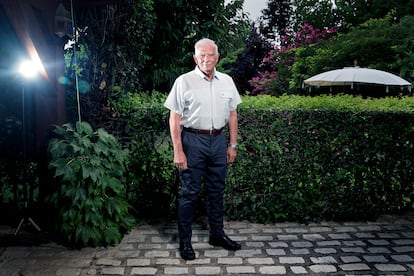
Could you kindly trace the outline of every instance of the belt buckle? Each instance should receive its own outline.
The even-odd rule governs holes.
[[[213,129],[210,129],[209,131],[209,135],[212,135],[213,133]]]

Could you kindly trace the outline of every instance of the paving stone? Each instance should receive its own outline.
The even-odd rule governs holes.
[[[366,251],[361,247],[345,247],[340,249],[342,250],[342,251],[346,253],[363,253]]]
[[[273,240],[273,236],[267,235],[252,235],[251,238],[253,241],[271,241]]]
[[[337,262],[334,257],[330,256],[325,256],[321,257],[311,257],[310,259],[312,263],[317,264],[330,264],[337,263]]]
[[[329,240],[325,241],[317,241],[316,244],[321,247],[326,246],[337,246],[341,245],[341,242],[340,242],[336,240]]]
[[[352,247],[353,246],[366,246],[366,243],[360,240],[345,240],[347,241],[343,241],[343,245],[346,246]]]
[[[394,243],[397,245],[414,245],[414,240],[412,239],[394,239],[393,242]]]
[[[279,262],[282,264],[301,264],[305,263],[305,260],[301,257],[279,257]]]
[[[325,239],[322,235],[318,234],[304,234],[303,237],[303,239],[311,241],[321,240],[325,240]]]
[[[209,250],[204,253],[206,257],[225,257],[229,255],[229,251],[222,249],[218,250]]]
[[[263,266],[259,268],[259,272],[260,274],[273,275],[282,275],[286,274],[286,268],[283,266]]]
[[[401,235],[406,238],[414,238],[414,231],[409,231],[411,232],[401,232]]]
[[[308,248],[294,249],[293,248],[290,250],[293,255],[303,255],[310,254],[310,250]]]
[[[265,265],[274,264],[274,260],[271,258],[267,257],[265,258],[249,258],[247,259],[247,263],[257,265],[262,265],[267,264]]]
[[[316,248],[313,250],[317,253],[326,255],[329,254],[334,254],[338,251],[334,248]]]
[[[291,266],[290,268],[293,273],[296,274],[306,274],[308,273],[306,269],[307,268],[305,268],[302,266]]]
[[[373,234],[368,232],[363,232],[359,233],[355,233],[355,236],[358,238],[373,238],[377,237]]]
[[[348,234],[343,233],[337,234],[338,233],[334,233],[332,234],[328,234],[329,237],[334,240],[344,240],[351,239],[351,236]]]
[[[210,245],[206,242],[200,242],[202,243],[194,242],[196,243],[192,243],[193,249],[196,250],[203,249],[201,250],[209,249],[213,249],[214,247]],[[178,249],[178,247],[176,244],[175,248]]]
[[[226,269],[229,274],[254,274],[255,272],[255,268],[252,266],[230,266],[226,267]]]
[[[164,251],[159,250],[155,251],[149,251],[144,254],[144,255],[146,258],[163,257],[169,257],[169,253],[168,251]]]
[[[104,268],[103,268],[100,274],[105,275],[124,275],[125,268],[121,267],[106,267]]]
[[[269,228],[271,229],[267,228],[262,230],[263,233],[270,234],[279,234],[283,232],[283,230],[278,227],[276,228],[276,226],[274,226],[275,228]]]
[[[375,240],[371,239],[369,239],[368,242],[373,245],[378,246],[382,246],[389,245],[390,243],[389,241],[382,239]]]
[[[151,259],[147,258],[137,258],[135,259],[127,259],[126,261],[126,265],[129,266],[149,266],[151,262]]]
[[[286,233],[307,233],[308,231],[308,230],[302,227],[298,228],[288,228],[284,229]]]
[[[388,248],[384,247],[370,247],[366,250],[368,250],[368,252],[375,254],[389,254],[390,252],[390,250]]]
[[[390,257],[394,260],[398,262],[414,262],[414,260],[411,256],[407,255],[403,254],[405,255],[391,255]]]
[[[195,260],[187,261],[188,264],[195,265],[209,265],[213,263],[211,259],[209,258],[201,258],[201,257],[196,255],[196,259]],[[181,260],[181,257],[177,257],[177,259]]]
[[[400,253],[414,252],[414,246],[402,246],[400,247],[393,247],[392,249],[397,252]]]
[[[121,265],[121,261],[120,260],[108,259],[98,259],[96,263],[97,263],[97,265],[114,266],[119,266]]]
[[[137,247],[139,249],[145,250],[152,249],[161,249],[161,244],[138,244]]]
[[[269,242],[269,245],[272,247],[276,247],[274,248],[280,247],[284,248],[289,246],[288,245],[286,242]]]
[[[235,254],[236,256],[247,257],[251,256],[260,255],[262,254],[262,250],[260,249],[251,249],[245,250],[247,249],[243,250],[243,249],[235,252]]]
[[[165,267],[164,269],[164,273],[168,275],[175,275],[188,274],[189,272],[189,268],[187,267]]]
[[[277,235],[277,238],[282,241],[286,241],[297,240],[300,238],[296,235]]]
[[[239,236],[235,236],[231,237],[231,239],[237,242],[247,241],[248,239],[248,237],[247,236],[243,236],[237,235]]]
[[[135,250],[132,248],[131,247],[130,251],[119,251],[115,253],[114,257],[120,259],[135,258],[139,256],[141,252],[140,250]]]
[[[253,228],[244,229],[240,229],[238,230],[239,234],[254,234],[259,233],[259,230],[252,227]]]
[[[355,256],[341,256],[341,258],[342,262],[347,263],[354,263],[361,262],[361,259],[359,257]]]
[[[149,267],[143,267],[141,268],[132,268],[131,273],[131,275],[156,275],[158,271],[158,269],[157,268]]]
[[[209,232],[195,223],[192,240],[197,259],[190,261],[182,260],[178,251],[177,234],[176,225],[139,226],[124,237],[119,245],[105,248],[87,248],[80,250],[71,250],[59,245],[0,248],[0,276],[20,275],[31,276],[45,276],[148,275],[160,276],[171,275],[247,275],[328,275],[403,276],[414,275],[414,216],[399,220],[399,224],[389,223],[389,218],[380,222],[365,223],[361,222],[323,222],[319,224],[279,223],[264,225],[245,222],[225,222],[225,230],[231,238],[243,244],[240,251],[228,251],[208,244]]]
[[[337,227],[334,227],[334,231],[339,232],[347,232],[345,233],[355,232],[357,231],[355,227],[348,227],[341,226]]]
[[[286,255],[286,253],[284,249],[266,249],[265,251],[268,255],[275,256],[279,256]]]
[[[310,230],[310,232],[319,233],[327,232],[331,232],[332,230],[332,228],[328,227],[311,227]]]
[[[381,230],[380,226],[374,225],[362,225],[364,226],[360,226],[357,228],[361,231],[365,231],[376,232],[382,231]]]
[[[179,259],[163,258],[158,258],[155,260],[155,264],[158,265],[176,265],[180,264],[180,260]]]
[[[310,242],[304,241],[301,241],[297,242],[293,242],[290,244],[294,247],[304,248],[307,247],[313,247],[313,244]]]
[[[368,255],[364,255],[366,256],[363,256],[363,258],[366,262],[371,263],[385,263],[389,262],[384,256],[380,255],[376,255],[372,256]]]
[[[248,247],[262,248],[264,247],[264,243],[262,242],[247,242],[245,243],[247,248]]]
[[[204,267],[196,267],[195,270],[195,274],[198,275],[220,275],[221,268],[217,266],[208,266]]]
[[[357,271],[366,270],[370,270],[370,268],[367,264],[361,263],[354,263],[350,264],[347,264],[339,265],[340,269],[344,270],[345,271]]]
[[[243,259],[239,257],[227,257],[225,258],[219,258],[217,261],[218,264],[231,265],[239,265],[243,264]]]
[[[397,233],[377,233],[378,237],[384,239],[395,239],[400,238],[400,235]]]
[[[385,272],[396,272],[407,271],[407,270],[404,266],[397,264],[377,264],[373,265],[380,271]]]
[[[312,272],[317,273],[330,273],[337,272],[337,268],[333,265],[311,265],[309,268]]]

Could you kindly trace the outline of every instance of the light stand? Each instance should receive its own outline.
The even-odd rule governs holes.
[[[34,228],[40,232],[41,230],[40,228],[29,215],[29,208],[28,204],[29,200],[28,195],[28,186],[29,184],[28,179],[28,175],[27,171],[28,169],[26,155],[26,123],[25,116],[26,118],[25,109],[25,82],[23,79],[22,90],[22,132],[23,154],[23,197],[24,203],[23,212],[23,216],[19,223],[15,233],[16,236],[19,232],[24,224],[31,224]],[[35,76],[36,72],[31,63],[25,63],[21,65],[20,71],[24,77],[30,77]]]

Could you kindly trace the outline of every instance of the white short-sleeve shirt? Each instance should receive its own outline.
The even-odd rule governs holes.
[[[228,75],[215,70],[213,79],[209,81],[201,70],[197,66],[194,70],[180,76],[176,79],[170,92],[164,104],[168,109],[182,116],[180,125],[187,128],[204,129],[221,129],[226,125],[229,119],[230,111],[236,110],[237,107],[242,101],[232,78]]]

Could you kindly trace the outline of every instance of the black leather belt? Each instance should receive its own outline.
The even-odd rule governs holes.
[[[188,128],[184,127],[183,130],[184,131],[190,132],[198,134],[218,135],[219,134],[222,132],[223,128],[219,129],[214,129],[208,130],[200,129]]]

